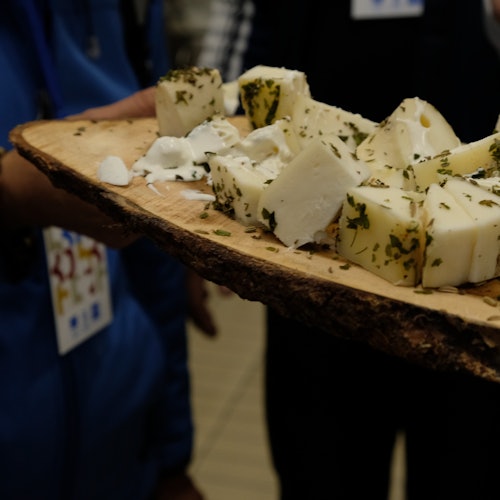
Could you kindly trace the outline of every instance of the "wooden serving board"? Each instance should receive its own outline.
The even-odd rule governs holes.
[[[147,186],[144,178],[138,177],[126,188],[101,183],[97,177],[98,164],[108,155],[119,155],[129,166],[148,149],[157,136],[156,120],[151,118],[119,121],[40,121],[23,124],[12,130],[11,139],[22,155],[29,159],[58,186],[96,204],[104,211],[134,231],[141,231],[209,280],[230,288],[243,298],[262,302],[275,308],[283,314],[342,337],[369,344],[379,350],[434,369],[468,371],[490,380],[500,381],[500,306],[496,305],[496,298],[500,296],[500,281],[496,279],[475,287],[462,287],[458,293],[442,292],[395,286],[365,270],[338,257],[333,251],[311,247],[298,250],[287,249],[272,235],[258,230],[253,232],[213,208],[205,201],[187,199],[183,192],[195,189],[211,195],[213,190],[205,181],[155,183],[156,191]],[[248,130],[245,118],[237,117],[233,121],[243,132]]]

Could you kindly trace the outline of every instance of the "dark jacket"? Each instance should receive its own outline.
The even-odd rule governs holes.
[[[305,71],[315,99],[361,114],[375,121],[381,121],[390,114],[404,98],[417,96],[430,102],[444,115],[462,141],[469,142],[492,133],[500,108],[500,96],[497,83],[500,79],[500,61],[485,34],[482,1],[458,2],[451,0],[426,0],[423,17],[353,20],[350,16],[350,1],[327,2],[320,5],[316,1],[305,2],[298,0],[255,0],[255,16],[251,38],[245,58],[245,69],[260,63]]]

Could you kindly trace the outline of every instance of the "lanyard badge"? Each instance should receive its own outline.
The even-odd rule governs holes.
[[[357,20],[361,20],[391,18],[414,17],[418,17],[422,15],[424,10],[424,0],[351,0],[351,18]]]
[[[51,227],[44,230],[44,237],[54,316],[59,354],[63,355],[87,339],[101,330],[112,321],[112,311],[106,249],[104,245],[88,237],[55,227]]]

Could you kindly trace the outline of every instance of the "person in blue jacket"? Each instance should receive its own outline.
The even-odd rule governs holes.
[[[405,433],[406,482],[404,495],[407,500],[492,500],[500,498],[497,474],[500,467],[500,384],[459,373],[432,371],[375,350],[365,344],[348,340],[349,331],[324,331],[295,321],[268,307],[265,362],[266,418],[272,459],[278,479],[280,500],[353,499],[388,500],[392,454],[397,433]],[[304,71],[307,77],[313,98],[381,122],[406,98],[417,96],[433,104],[446,118],[462,141],[471,142],[493,133],[500,110],[500,45],[499,41],[500,1],[459,2],[452,0],[337,0],[321,4],[299,0],[253,0],[251,28],[214,18],[212,31],[231,26],[232,34],[251,31],[249,39],[237,44],[227,34],[211,52],[221,59],[204,63],[223,68],[246,46],[241,71],[260,64]],[[362,333],[368,338],[373,334],[369,319]],[[210,29],[205,43],[215,43],[218,39]],[[243,5],[251,0],[233,0],[232,5]]]
[[[196,499],[203,497],[187,473],[193,447],[193,425],[190,404],[186,327],[188,308],[184,266],[144,238],[126,233],[93,206],[53,186],[34,166],[9,149],[8,132],[17,124],[40,118],[61,118],[117,101],[156,81],[168,68],[161,1],[150,1],[143,13],[131,11],[138,2],[113,0],[3,0],[0,18],[0,145],[8,152],[1,157],[0,199],[0,498],[7,500]],[[213,326],[205,322],[207,333],[213,333]]]

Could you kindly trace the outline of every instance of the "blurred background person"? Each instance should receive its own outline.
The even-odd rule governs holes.
[[[459,373],[431,371],[371,349],[366,345],[342,339],[342,332],[323,332],[283,317],[271,309],[267,310],[266,385],[267,426],[274,465],[279,478],[282,500],[315,500],[321,498],[387,500],[391,460],[396,436],[404,432],[406,451],[406,500],[497,499],[500,493],[495,474],[500,466],[500,385]],[[495,14],[495,3],[470,2],[462,3],[444,0],[385,2],[347,0],[320,4],[298,0],[276,1],[253,0],[252,28],[239,72],[260,64],[299,70],[306,73],[313,98],[381,122],[407,97],[417,96],[433,104],[445,117],[463,142],[471,142],[492,133],[500,110],[500,64],[492,35],[485,25],[493,20],[484,13]],[[209,32],[205,53],[200,56],[205,65],[223,68],[229,59],[239,55],[236,47],[224,41],[224,24],[214,18],[209,31],[223,35],[221,39]],[[236,24],[235,33],[245,31]],[[205,59],[206,53],[218,56]]]

